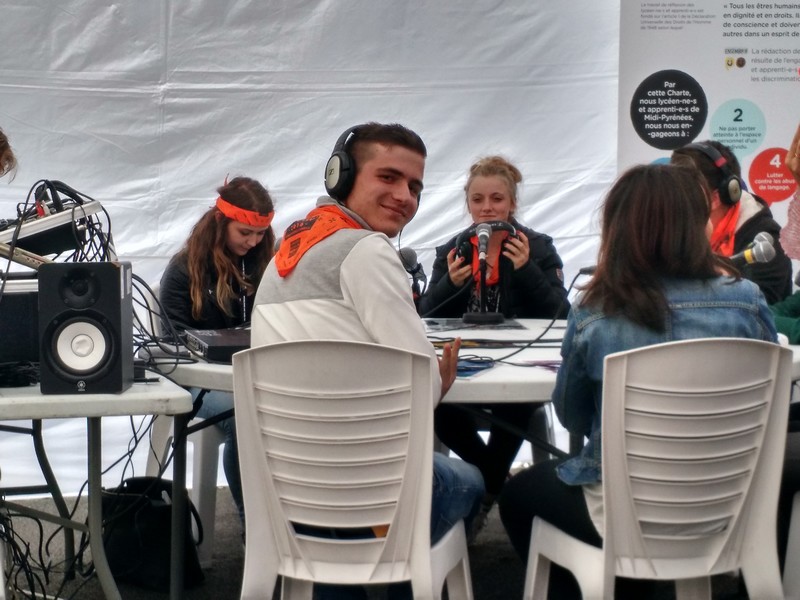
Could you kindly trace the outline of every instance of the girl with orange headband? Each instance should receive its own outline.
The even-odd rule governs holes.
[[[273,254],[275,237],[271,224],[274,214],[273,202],[268,192],[258,181],[245,177],[236,177],[217,189],[218,195],[214,205],[195,224],[184,247],[172,258],[161,279],[159,296],[166,318],[176,330],[230,328],[249,324],[255,291]],[[237,453],[235,423],[232,417],[215,424],[224,431],[226,441],[223,456],[223,467],[234,500],[242,519],[244,515]],[[233,394],[211,390],[204,395],[198,417],[207,418],[233,408]],[[193,396],[197,397],[200,389],[192,389]]]

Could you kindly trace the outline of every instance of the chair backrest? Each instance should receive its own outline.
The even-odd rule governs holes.
[[[603,383],[602,437],[605,575],[669,579],[705,576],[735,569],[749,558],[746,553],[776,553],[775,522],[791,386],[791,351],[776,344],[751,340],[720,338],[671,342],[606,356]]]
[[[245,505],[247,545],[245,579],[250,568],[271,569],[289,578],[336,583],[380,583],[410,579],[413,569],[430,569],[430,519],[432,476],[432,410],[431,365],[429,356],[369,343],[313,340],[281,343],[245,350],[233,356],[234,393],[238,442]],[[332,530],[345,537],[351,532],[353,539],[335,539],[314,533]],[[378,531],[383,537],[363,536],[361,532]],[[258,566],[246,563],[250,556],[257,556]]]
[[[135,300],[135,310],[144,329],[154,338],[160,337],[162,333],[161,310],[158,300],[159,288],[160,284],[156,283],[151,286],[137,286],[142,301]]]

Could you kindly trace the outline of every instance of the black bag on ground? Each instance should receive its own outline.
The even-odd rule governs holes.
[[[109,565],[115,580],[129,583],[148,589],[169,592],[172,507],[172,482],[155,477],[135,477],[124,480],[117,488],[102,490],[103,541]],[[202,525],[198,514],[191,500],[187,499],[184,586],[188,589],[203,582],[204,576],[199,563],[197,546],[202,540]],[[192,536],[191,519],[190,515],[194,516],[200,538],[196,543]]]

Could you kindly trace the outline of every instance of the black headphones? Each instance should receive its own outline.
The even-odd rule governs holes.
[[[464,257],[464,265],[471,263],[473,255],[471,239],[476,233],[477,225],[472,225],[457,236],[455,245],[456,249],[455,258]],[[489,221],[484,224],[490,225],[493,231],[498,230],[509,231],[509,237],[518,237],[515,227],[511,223],[504,221]]]
[[[742,193],[742,185],[740,180],[733,172],[724,156],[715,148],[709,144],[701,143],[693,143],[685,146],[685,148],[699,151],[709,158],[720,171],[722,175],[722,180],[718,188],[719,196],[722,203],[729,206],[733,206],[740,200]]]
[[[343,132],[338,139],[331,155],[326,164],[324,178],[326,192],[335,200],[342,202],[347,198],[354,184],[356,167],[353,158],[345,149],[346,144],[351,135],[355,134],[360,126],[351,127]]]

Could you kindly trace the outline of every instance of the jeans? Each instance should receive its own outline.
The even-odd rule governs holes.
[[[238,458],[237,441],[234,417],[217,422],[214,426],[219,428],[223,432],[225,439],[223,454],[223,468],[231,494],[238,511],[242,524],[244,524],[244,510],[241,481]],[[233,408],[233,395],[228,392],[210,390],[203,396],[202,405],[196,416],[206,419]],[[190,388],[194,400],[196,399],[201,390],[197,388]]]
[[[454,524],[463,519],[467,528],[479,510],[481,500],[485,492],[483,479],[479,470],[474,466],[462,460],[448,457],[439,453],[434,453],[432,505],[431,514],[431,544],[437,543]]]
[[[476,467],[462,460],[447,457],[439,453],[434,453],[431,519],[431,544],[437,543],[454,524],[463,518],[467,527],[478,511],[485,491],[481,473]],[[367,594],[363,587],[337,585],[319,584],[314,586],[314,600],[366,600]],[[407,582],[390,585],[388,589],[388,600],[412,599],[411,585]]]

